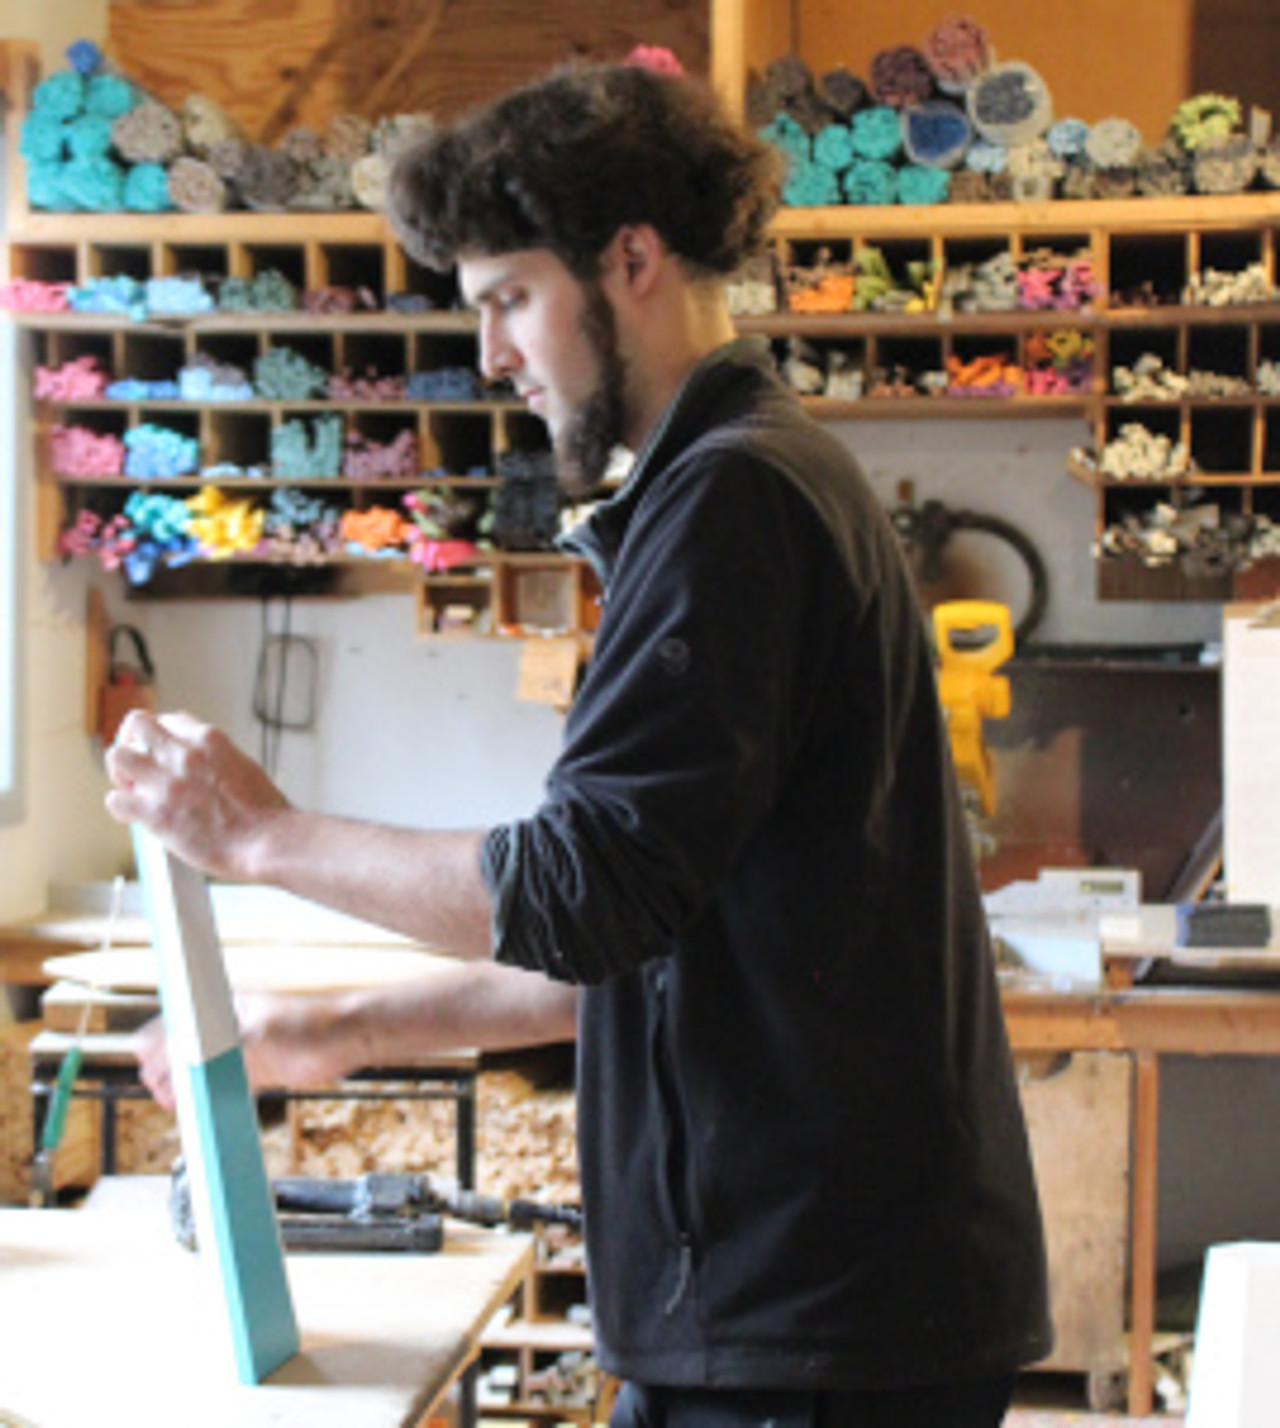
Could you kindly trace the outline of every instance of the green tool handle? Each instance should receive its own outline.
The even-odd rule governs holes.
[[[41,1136],[41,1150],[52,1152],[57,1149],[61,1141],[73,1088],[82,1063],[83,1055],[81,1046],[77,1043],[66,1054],[62,1060],[51,1097]]]

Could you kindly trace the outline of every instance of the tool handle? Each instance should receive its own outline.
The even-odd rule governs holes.
[[[74,1084],[78,1076],[83,1058],[82,1048],[76,1043],[63,1057],[50,1100],[41,1136],[41,1149],[51,1152],[57,1149],[61,1141]]]

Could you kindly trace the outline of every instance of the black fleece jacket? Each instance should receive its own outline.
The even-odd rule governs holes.
[[[801,412],[757,345],[739,341],[711,356],[692,374],[622,487],[571,540],[600,570],[607,598],[595,652],[538,811],[491,832],[483,849],[498,959],[584,985],[579,1035],[579,1136],[592,1303],[602,1365],[613,1374],[651,1384],[840,1388],[923,1385],[1015,1370],[1049,1348],[1042,1234],[1025,1133],[923,619],[888,521],[846,449]]]

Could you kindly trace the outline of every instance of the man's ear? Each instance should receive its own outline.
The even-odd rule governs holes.
[[[649,225],[628,225],[619,229],[611,243],[613,261],[624,278],[627,286],[639,296],[650,288],[656,279],[660,262],[665,249],[655,229]]]

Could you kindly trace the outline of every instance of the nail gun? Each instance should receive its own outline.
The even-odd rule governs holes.
[[[488,1227],[504,1225],[526,1230],[540,1224],[557,1224],[580,1230],[582,1214],[577,1206],[548,1204],[525,1199],[504,1200],[459,1187],[451,1181],[425,1174],[372,1172],[354,1178],[280,1177],[270,1182],[285,1249],[435,1252],[442,1248],[445,1215]],[[170,1219],[176,1239],[187,1248],[195,1248],[196,1236],[186,1166],[180,1159],[173,1167],[170,1189]]]

